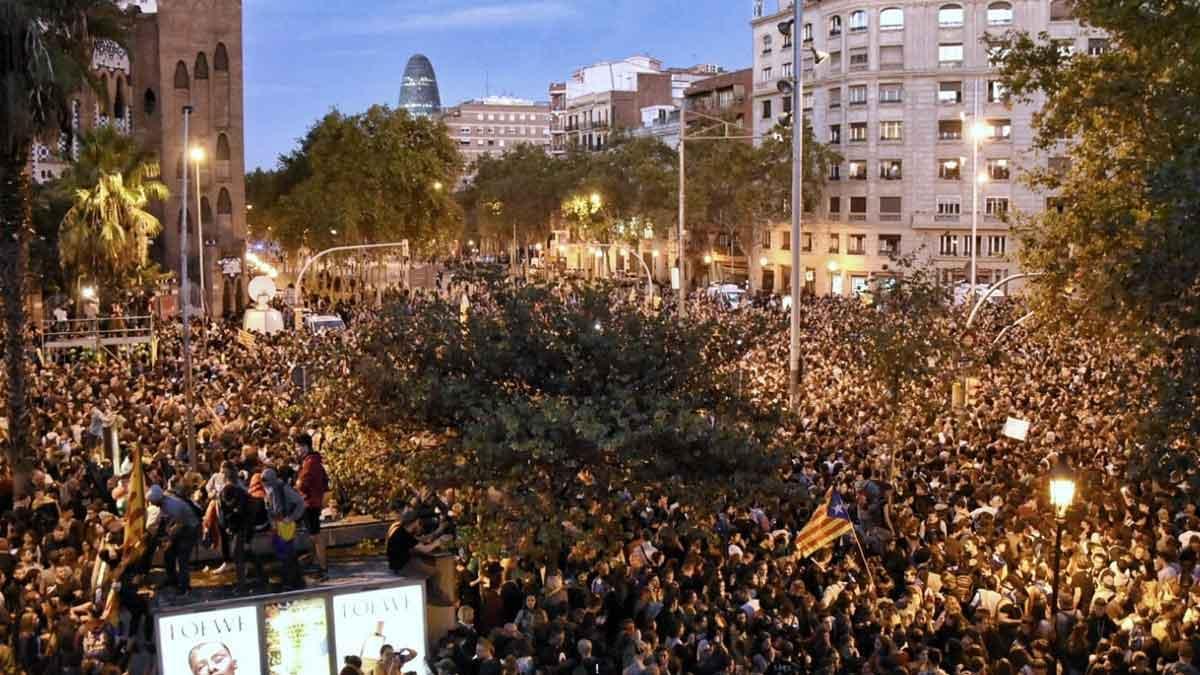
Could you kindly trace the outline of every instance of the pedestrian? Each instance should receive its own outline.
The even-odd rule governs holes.
[[[166,586],[175,586],[180,596],[187,596],[191,591],[189,566],[192,552],[199,539],[201,520],[196,508],[180,497],[165,493],[160,485],[152,485],[148,491],[147,498],[150,503],[159,507],[160,513],[159,531],[168,541],[164,554],[167,575]]]
[[[304,580],[299,565],[296,547],[296,540],[299,522],[303,519],[305,508],[303,498],[291,486],[280,480],[274,469],[265,469],[262,475],[262,481],[266,491],[266,505],[274,530],[273,542],[276,554],[282,566],[281,582],[285,590],[296,590],[304,587]]]
[[[317,576],[318,580],[328,579],[328,565],[325,541],[320,533],[320,518],[325,496],[329,488],[329,480],[320,454],[314,450],[312,437],[307,432],[295,436],[295,449],[300,465],[295,487],[303,498],[305,509],[302,521],[313,543],[314,555],[318,569]]]

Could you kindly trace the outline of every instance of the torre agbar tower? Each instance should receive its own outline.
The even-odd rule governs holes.
[[[1048,33],[1063,51],[1108,49],[1105,34],[1081,26],[1070,17],[1067,3],[1059,0],[824,0],[805,3],[802,29],[803,115],[817,141],[828,144],[844,158],[829,171],[818,208],[805,214],[801,242],[790,242],[788,226],[781,223],[760,234],[750,258],[752,284],[789,293],[791,246],[801,246],[804,290],[811,293],[848,295],[868,287],[873,279],[895,273],[896,254],[914,254],[920,264],[932,264],[945,284],[968,280],[972,248],[976,251],[977,283],[986,284],[1018,271],[1007,216],[1054,208],[1053,195],[1033,192],[1018,180],[1025,169],[1065,162],[1063,158],[1033,152],[1032,116],[1041,102],[1008,105],[990,57],[997,52],[988,42],[1011,29]],[[778,27],[792,16],[791,0],[758,0],[753,4],[754,130],[758,136],[771,133],[782,114],[790,113],[790,96],[780,93],[779,80],[794,77],[792,42]],[[979,233],[972,242],[972,219]]]

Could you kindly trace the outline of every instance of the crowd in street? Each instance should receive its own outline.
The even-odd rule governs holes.
[[[1126,471],[1143,450],[1132,439],[1149,403],[1135,396],[1154,366],[1134,346],[1060,335],[1051,340],[1014,335],[1003,359],[981,361],[979,401],[955,410],[941,391],[890,400],[868,374],[860,335],[872,311],[857,301],[822,299],[803,302],[805,400],[784,476],[790,492],[749,508],[717,503],[707,510],[683,505],[671,486],[640,494],[602,494],[577,484],[579,512],[620,522],[625,540],[606,549],[564,549],[557,560],[535,562],[510,551],[493,556],[466,550],[453,539],[454,522],[469,522],[475,506],[454,490],[415,492],[388,540],[393,567],[410,570],[441,549],[460,555],[456,599],[458,624],[429,654],[429,669],[442,675],[795,673],[1026,674],[1061,673],[1194,673],[1200,614],[1200,522],[1195,461],[1159,480],[1126,481]],[[11,478],[0,491],[0,673],[155,673],[148,612],[155,602],[186,602],[191,590],[191,552],[199,545],[215,551],[238,587],[277,590],[321,581],[327,561],[321,546],[302,564],[294,540],[339,512],[317,446],[325,420],[304,418],[293,370],[299,364],[326,373],[348,372],[360,332],[370,330],[372,313],[339,299],[351,330],[318,338],[291,332],[240,346],[236,326],[214,323],[196,331],[196,445],[188,447],[179,336],[172,327],[161,333],[156,358],[78,354],[36,368],[32,402],[38,447],[25,498],[14,501]],[[1051,607],[1056,520],[1046,500],[1046,477],[1062,455],[1075,470],[1078,498],[1063,523],[1061,588],[1057,607]],[[798,554],[796,536],[833,491],[845,501],[855,531],[809,557]],[[145,547],[130,557],[123,538],[134,447],[142,454],[149,503]],[[771,345],[739,362],[752,386],[779,390],[779,347]],[[694,313],[736,323],[776,308],[727,309],[698,302]],[[251,543],[269,537],[281,576],[268,581]],[[1007,439],[1000,431],[1009,416],[1031,421],[1028,440]],[[447,280],[443,295],[471,291],[467,283]],[[419,312],[419,296],[401,297]]]

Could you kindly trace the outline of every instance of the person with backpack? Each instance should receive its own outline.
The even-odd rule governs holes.
[[[296,452],[300,462],[300,467],[295,486],[297,490],[303,498],[305,509],[303,516],[303,524],[313,542],[314,555],[318,568],[317,580],[325,580],[328,576],[328,569],[326,547],[324,540],[320,535],[320,516],[325,496],[329,489],[329,480],[320,454],[314,451],[312,437],[307,433],[296,435],[295,442]]]
[[[254,511],[251,499],[246,489],[236,482],[225,483],[219,495],[217,503],[217,519],[222,535],[223,540],[228,541],[236,571],[237,589],[243,589],[246,581],[246,559],[249,554],[254,562],[256,579],[264,582],[267,580],[261,560],[252,550],[252,541],[255,531]]]
[[[164,555],[167,577],[165,586],[175,586],[182,597],[188,595],[191,591],[189,562],[194,548],[199,539],[201,519],[199,509],[186,500],[175,495],[165,493],[160,485],[150,486],[146,499],[160,509],[160,532],[168,542]]]
[[[303,518],[305,510],[304,500],[298,492],[279,478],[274,469],[265,469],[261,475],[266,494],[266,505],[274,530],[273,543],[282,568],[281,577],[282,584],[285,590],[296,590],[304,587],[304,579],[300,569],[295,543],[299,523]]]

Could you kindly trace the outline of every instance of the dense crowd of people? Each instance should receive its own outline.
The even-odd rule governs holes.
[[[812,299],[802,303],[805,341],[802,424],[783,472],[789,492],[749,509],[715,502],[708,510],[684,505],[668,484],[653,492],[598,494],[578,485],[582,531],[594,518],[619,523],[625,540],[603,548],[568,548],[549,561],[466,550],[454,536],[455,523],[469,522],[476,506],[463,492],[416,490],[389,536],[388,555],[397,571],[430,571],[426,556],[444,550],[460,556],[456,597],[431,599],[457,605],[457,625],[430,651],[427,668],[441,675],[807,673],[1011,674],[1026,673],[1194,673],[1200,613],[1200,523],[1195,460],[1160,480],[1129,482],[1126,471],[1142,451],[1133,434],[1149,403],[1136,396],[1153,365],[1135,347],[1062,335],[1049,339],[1015,335],[1002,360],[981,361],[979,401],[954,410],[940,393],[891,399],[867,370],[860,336],[872,312],[856,300]],[[322,578],[327,560],[317,546],[305,571],[292,538],[340,512],[312,436],[334,420],[308,418],[292,371],[297,365],[332,374],[346,371],[374,313],[343,297],[326,301],[346,315],[349,331],[318,337],[290,332],[239,346],[235,326],[215,323],[196,331],[196,455],[186,441],[179,335],[171,327],[160,333],[156,356],[73,354],[35,369],[33,404],[39,446],[25,499],[0,498],[0,673],[155,673],[149,614],[157,604],[187,602],[196,546],[216,551],[239,588],[294,588]],[[1046,501],[1046,476],[1062,457],[1075,469],[1079,497],[1064,522],[1059,606],[1051,608],[1056,520]],[[845,501],[855,531],[808,557],[798,553],[797,535],[835,492]],[[132,557],[123,536],[134,447],[143,457],[149,509],[145,547]],[[779,345],[768,345],[740,363],[750,387],[779,388]],[[736,323],[779,307],[751,307],[736,311],[698,301],[694,313]],[[259,533],[272,539],[281,577],[270,585],[252,543]],[[1000,433],[1008,416],[1032,422],[1027,441]],[[446,279],[435,291],[452,297],[475,292],[469,281]],[[374,302],[400,301],[419,312],[422,294],[376,294]],[[995,311],[982,332],[998,327],[1007,312]],[[120,617],[112,616],[110,595],[119,599]],[[1194,458],[1195,446],[1175,448]]]

